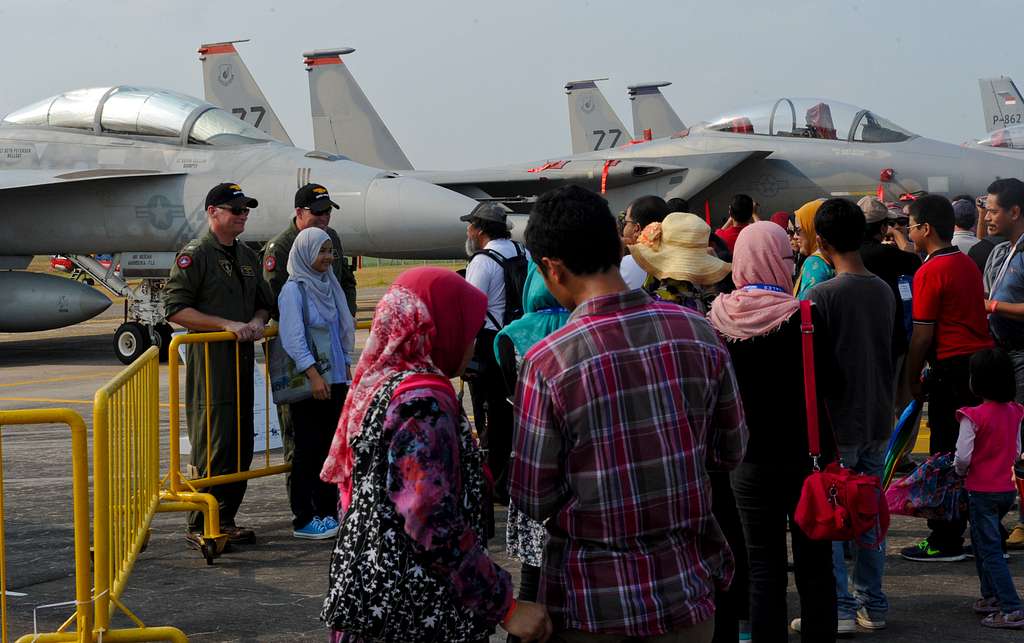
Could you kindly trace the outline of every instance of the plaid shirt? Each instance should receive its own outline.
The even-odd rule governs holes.
[[[574,311],[567,325],[532,348],[523,360],[515,402],[517,428],[510,494],[516,506],[536,520],[550,519],[539,600],[548,607],[557,628],[638,636],[658,635],[707,620],[714,614],[714,585],[728,586],[733,572],[732,555],[712,514],[708,468],[730,470],[741,461],[748,435],[729,354],[705,319],[675,304],[653,302],[645,292],[636,290],[589,299]]]

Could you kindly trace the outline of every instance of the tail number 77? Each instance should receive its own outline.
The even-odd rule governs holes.
[[[594,151],[601,149],[603,142],[607,136],[615,135],[608,147],[615,147],[622,136],[622,131],[616,128],[615,129],[603,130],[593,130],[592,134],[599,137],[594,147]]]
[[[257,129],[260,125],[266,113],[266,108],[261,106],[252,106],[247,109],[245,108],[234,108],[230,111],[239,117],[240,120],[245,121],[248,113],[251,113],[255,115],[255,120],[253,124]]]

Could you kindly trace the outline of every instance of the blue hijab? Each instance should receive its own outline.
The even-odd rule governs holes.
[[[507,336],[515,348],[518,363],[531,347],[566,324],[570,313],[555,298],[547,288],[536,264],[530,261],[527,278],[524,285],[523,304],[524,315],[506,326],[495,336],[494,345],[495,356],[500,360],[498,349],[499,341],[502,336]]]

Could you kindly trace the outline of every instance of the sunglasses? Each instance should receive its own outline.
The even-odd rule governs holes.
[[[248,215],[250,212],[250,208],[246,207],[234,207],[218,206],[219,209],[225,210],[230,212],[235,215]]]

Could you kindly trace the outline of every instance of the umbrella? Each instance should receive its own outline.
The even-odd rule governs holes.
[[[912,400],[903,411],[895,426],[887,447],[882,478],[882,487],[886,490],[892,481],[897,463],[912,449],[918,432],[923,404],[918,400]]]

